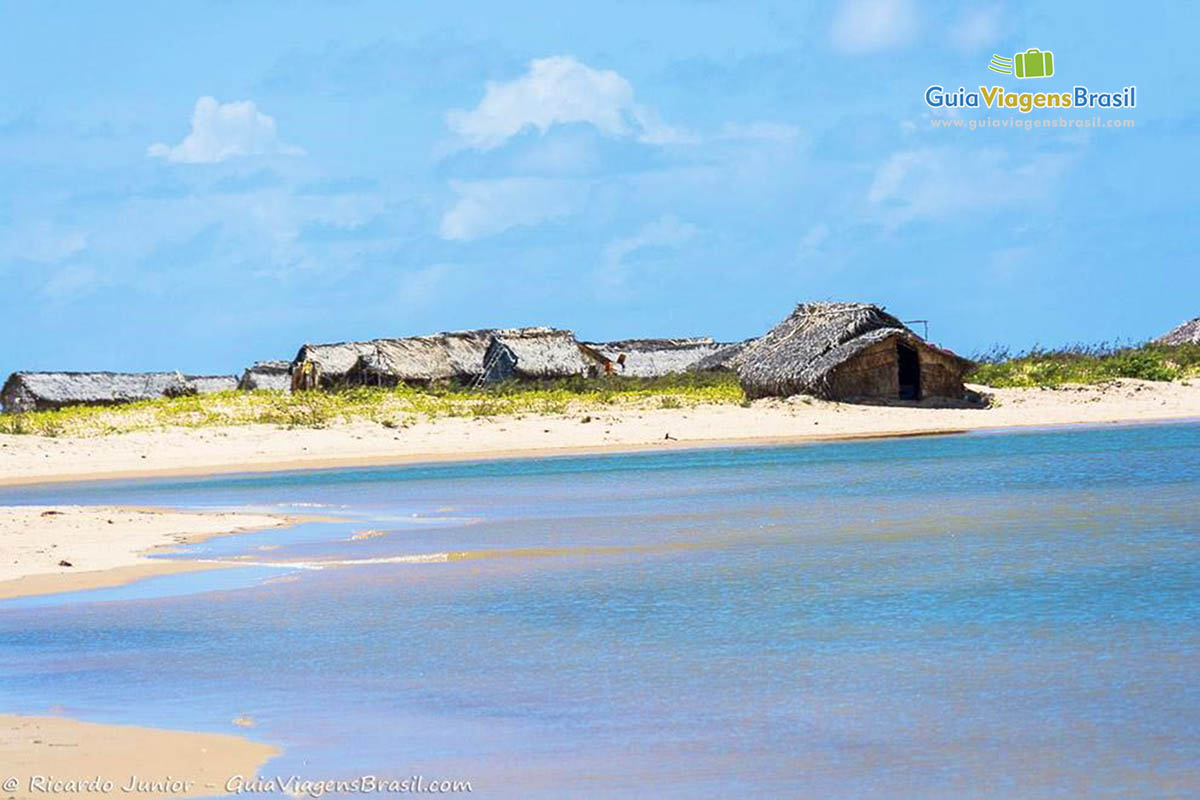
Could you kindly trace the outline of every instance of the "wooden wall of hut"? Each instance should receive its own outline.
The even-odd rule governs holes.
[[[863,398],[896,399],[900,397],[900,365],[899,346],[915,349],[919,360],[920,378],[920,395],[922,399],[935,397],[961,399],[966,392],[962,379],[962,365],[951,356],[938,351],[917,340],[903,340],[898,336],[893,336],[865,348],[832,371],[828,381],[828,396],[832,398]]]

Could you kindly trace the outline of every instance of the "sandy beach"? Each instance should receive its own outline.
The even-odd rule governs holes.
[[[0,485],[160,475],[207,474],[420,462],[730,444],[767,444],[878,436],[912,435],[1012,427],[1111,423],[1200,418],[1200,382],[1151,382],[1125,379],[1098,386],[1070,386],[1053,389],[992,389],[977,386],[994,400],[989,408],[945,408],[897,405],[859,405],[798,398],[759,400],[749,406],[715,405],[686,408],[589,408],[551,416],[444,418],[397,429],[363,421],[320,429],[290,429],[261,425],[215,428],[179,428],[85,438],[0,435]]]
[[[226,784],[233,776],[252,776],[269,759],[281,753],[280,749],[237,736],[90,723],[59,717],[0,715],[0,762],[3,766],[3,796],[7,798],[110,796],[122,794],[141,797],[186,796],[212,796],[226,793]]]
[[[219,535],[287,525],[287,518],[260,514],[230,513],[189,513],[161,510],[95,506],[0,506],[0,550],[4,555],[0,568],[0,599],[117,586],[151,576],[213,568],[213,564],[147,558],[149,553]]]

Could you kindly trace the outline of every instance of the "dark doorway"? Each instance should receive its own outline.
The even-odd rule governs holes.
[[[899,398],[905,400],[920,400],[920,364],[918,352],[912,347],[902,342],[897,342],[898,360]]]

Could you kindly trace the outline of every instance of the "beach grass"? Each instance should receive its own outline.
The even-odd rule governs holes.
[[[1155,381],[1170,381],[1200,376],[1200,345],[1190,344],[1172,346],[1155,344],[1123,345],[1100,344],[1096,345],[1075,345],[1053,350],[1035,349],[1014,355],[998,348],[975,358],[979,365],[968,375],[967,381],[997,388],[1014,387],[1053,387],[1068,384],[1097,384],[1121,378],[1128,378]]]
[[[339,390],[289,393],[271,391],[229,392],[141,401],[117,406],[80,406],[15,414],[0,414],[0,433],[51,436],[93,436],[172,427],[209,427],[266,424],[289,428],[320,428],[346,422],[369,421],[397,429],[419,422],[448,417],[483,417],[532,414],[551,415],[600,410],[606,407],[680,408],[711,404],[740,404],[746,399],[733,373],[708,372],[671,375],[658,378],[611,376],[595,379],[578,378],[529,383],[505,383],[474,389],[457,386],[414,388],[351,387]]]

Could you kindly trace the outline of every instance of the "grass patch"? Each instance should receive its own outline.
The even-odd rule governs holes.
[[[236,392],[158,399],[105,407],[77,406],[57,410],[0,415],[0,433],[51,436],[91,436],[174,427],[191,428],[267,424],[288,428],[322,428],[345,422],[370,421],[391,429],[403,429],[418,421],[450,417],[481,418],[509,415],[558,415],[613,407],[680,408],[706,404],[740,404],[746,399],[734,375],[728,373],[691,373],[650,379],[612,376],[595,379],[576,378],[530,383],[503,383],[475,390],[454,386],[377,388],[361,387],[290,394],[270,391]]]
[[[1173,346],[1154,344],[1133,346],[1101,345],[1077,345],[1055,350],[1034,349],[1014,356],[1003,350],[995,350],[974,358],[979,364],[967,377],[967,381],[995,387],[1052,387],[1067,384],[1095,384],[1119,378],[1130,378],[1154,381],[1170,381],[1200,375],[1200,345],[1189,344]]]

